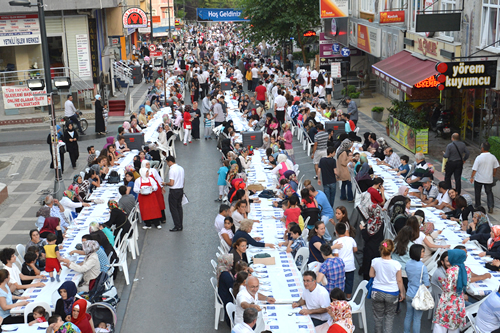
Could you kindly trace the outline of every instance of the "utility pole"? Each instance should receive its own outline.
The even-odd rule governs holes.
[[[169,41],[171,38],[171,29],[170,10],[171,6],[170,5],[170,0],[169,0],[168,5],[168,16],[169,32]]]
[[[150,11],[150,44],[153,44],[153,18],[152,5],[152,1],[154,0],[150,0],[149,13]]]

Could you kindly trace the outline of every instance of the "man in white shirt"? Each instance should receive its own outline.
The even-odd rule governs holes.
[[[446,213],[452,211],[453,209],[452,205],[452,201],[448,193],[448,189],[446,181],[442,181],[438,183],[438,190],[439,194],[437,196],[435,200],[428,204],[424,204],[421,206],[426,207],[434,207],[440,210],[442,210]]]
[[[184,170],[182,167],[175,163],[175,158],[172,156],[168,156],[166,160],[169,167],[169,182],[164,184],[170,187],[168,199],[169,207],[174,224],[174,228],[173,228],[168,231],[174,232],[183,230],[183,211],[182,204],[184,193],[183,194],[184,180]]]
[[[314,89],[315,85],[316,87],[316,82],[318,78],[319,74],[317,70],[315,69],[313,69],[310,74],[311,82],[311,89]]]
[[[259,300],[268,302],[272,304],[275,304],[275,299],[271,297],[264,296],[258,292],[259,288],[259,280],[253,276],[249,276],[246,281],[246,288],[242,287],[238,293],[236,299],[236,304],[235,317],[234,321],[236,325],[243,322],[243,314],[244,310],[248,308],[252,308],[258,311],[261,311],[261,307],[257,303]]]
[[[64,113],[65,117],[69,118],[69,120],[73,123],[77,125],[78,129],[80,135],[85,135],[81,127],[81,125],[76,113],[78,112],[74,105],[72,101],[73,97],[70,93],[67,97],[67,100],[64,105],[65,110]]]
[[[254,330],[252,329],[256,324],[258,316],[258,312],[256,309],[252,308],[248,308],[244,310],[243,315],[243,322],[241,323],[236,324],[232,330],[231,333],[254,333]]]
[[[481,153],[474,162],[470,182],[474,183],[475,201],[476,207],[481,206],[481,195],[482,187],[484,186],[487,197],[488,213],[493,213],[494,203],[494,197],[492,191],[494,177],[500,165],[496,157],[489,152],[490,148],[490,144],[487,141],[481,144]]]
[[[314,326],[318,326],[328,321],[330,315],[326,312],[330,304],[330,299],[328,291],[322,286],[317,284],[316,280],[317,278],[316,274],[312,271],[306,271],[303,275],[303,280],[305,289],[302,296],[298,302],[292,303],[292,308],[305,307],[298,312],[303,315],[310,315],[313,322]]]
[[[257,68],[256,64],[254,64],[251,70],[252,76],[252,91],[255,91],[255,89],[258,85],[259,77],[259,71]]]
[[[203,84],[201,84],[201,88],[203,89],[203,96],[209,95],[208,94],[209,86],[209,80],[210,76],[209,72],[205,69],[202,74],[202,78],[199,80],[203,80]]]
[[[222,204],[219,209],[219,214],[216,216],[214,225],[218,234],[224,227],[224,220],[230,213],[230,208],[228,205]]]
[[[285,106],[287,105],[287,101],[285,97],[284,96],[284,91],[280,90],[278,90],[278,95],[276,96],[274,105],[275,107],[275,111],[276,117],[280,124],[281,126],[285,121]]]

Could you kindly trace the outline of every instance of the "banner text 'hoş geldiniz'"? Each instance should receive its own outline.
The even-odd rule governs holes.
[[[226,22],[231,21],[240,22],[245,21],[249,21],[249,19],[242,16],[242,10],[238,9],[227,9],[205,8],[197,8],[197,13],[198,21],[208,21],[217,22],[221,21]]]
[[[437,87],[441,90],[444,89],[459,89],[495,87],[496,83],[497,65],[497,60],[493,60],[491,61],[480,61],[458,62],[449,62],[445,63],[443,62],[436,64],[436,70],[446,77],[444,79],[437,78],[442,83]]]

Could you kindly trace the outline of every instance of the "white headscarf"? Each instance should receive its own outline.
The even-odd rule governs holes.
[[[279,164],[284,162],[289,170],[293,170],[293,165],[291,161],[289,160],[285,154],[279,154],[277,160],[278,164]]]
[[[141,167],[139,171],[141,178],[143,182],[148,182],[149,180],[149,178],[147,174],[149,170],[150,169],[144,168],[146,167]]]
[[[151,165],[149,160],[144,159],[141,163],[141,169],[144,168],[149,170],[151,168],[149,167],[148,169],[147,164],[149,163]]]

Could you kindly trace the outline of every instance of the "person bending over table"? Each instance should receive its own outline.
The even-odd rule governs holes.
[[[86,255],[84,260],[82,264],[77,264],[73,262],[66,258],[61,259],[62,263],[69,268],[79,273],[83,273],[83,278],[79,285],[78,290],[80,292],[88,292],[90,288],[89,287],[91,281],[97,278],[101,271],[100,268],[100,264],[97,252],[99,248],[99,242],[92,240],[82,242],[82,246],[84,251]]]
[[[241,221],[240,225],[240,229],[236,231],[233,238],[233,242],[240,239],[240,238],[244,238],[248,243],[250,245],[257,247],[266,247],[275,248],[275,245],[270,243],[266,243],[260,242],[262,238],[258,237],[253,238],[253,237],[249,235],[252,230],[253,224],[255,221],[253,220],[245,219]]]
[[[0,319],[4,319],[0,323],[1,324],[9,324],[24,323],[24,316],[11,316],[10,311],[12,309],[19,306],[25,306],[30,303],[23,301],[29,299],[29,296],[16,296],[12,295],[11,291],[11,287],[9,285],[9,271],[5,269],[1,269],[0,272]],[[13,303],[13,299],[20,300],[19,302]]]
[[[125,212],[121,209],[119,207],[118,203],[114,200],[108,200],[108,206],[110,210],[110,217],[108,221],[103,224],[105,226],[109,228],[115,224],[114,234],[116,238],[121,229],[120,239],[122,238],[130,231],[131,225]]]
[[[271,304],[274,304],[276,300],[272,297],[265,296],[258,292],[259,288],[259,280],[253,276],[249,276],[246,281],[246,288],[241,288],[236,297],[236,306],[235,317],[234,321],[235,325],[243,322],[243,313],[245,309],[249,308],[253,308],[258,311],[261,311],[261,307],[256,303],[259,301],[265,301]]]
[[[60,315],[67,322],[71,321],[71,317],[73,304],[75,300],[75,296],[77,292],[77,287],[73,281],[65,281],[58,289],[58,293],[62,297],[57,300],[55,310],[55,314]]]
[[[473,215],[472,221],[469,225],[467,232],[470,236],[462,241],[463,244],[467,243],[470,240],[476,240],[483,246],[487,248],[488,246],[488,241],[490,237],[491,229],[487,218],[485,214],[479,211],[475,211]]]
[[[315,327],[326,323],[330,317],[326,310],[330,304],[329,292],[322,286],[317,284],[317,275],[312,271],[306,271],[303,275],[304,291],[302,296],[298,302],[292,302],[292,308],[305,307],[299,311],[299,314],[304,315],[310,315]]]
[[[436,198],[436,199],[431,201],[426,204],[423,204],[422,207],[434,207],[439,210],[443,210],[446,213],[450,212],[454,209],[452,205],[452,201],[448,193],[448,185],[443,181],[442,181],[438,183],[438,193],[439,193]]]
[[[492,278],[490,273],[486,273],[481,275],[478,275],[472,272],[471,271],[471,276],[470,283],[472,283],[486,279]],[[458,245],[454,247],[454,251],[455,250],[459,249],[464,251],[466,254],[467,256],[467,250],[465,246],[461,245]],[[480,253],[479,255],[481,255]]]
[[[81,332],[79,328],[77,326],[70,322],[65,322],[59,314],[56,314],[51,316],[48,320],[49,327],[47,328],[46,333],[79,333]]]
[[[8,271],[10,278],[9,282],[13,289],[14,293],[18,293],[15,290],[26,289],[33,287],[43,287],[46,285],[42,282],[27,284],[22,285],[22,280],[31,281],[38,278],[44,278],[44,275],[28,276],[21,273],[18,267],[14,264],[16,260],[15,250],[12,248],[4,248],[0,253],[0,260],[4,265],[4,269]]]
[[[440,214],[441,218],[453,220],[451,221],[461,222],[462,226],[462,230],[470,229],[470,226],[468,222],[470,213],[474,213],[474,208],[468,205],[466,198],[463,196],[457,196],[455,200],[456,206],[452,211]],[[447,193],[452,197],[450,194],[455,191],[451,188]],[[489,234],[489,230],[487,233]]]

